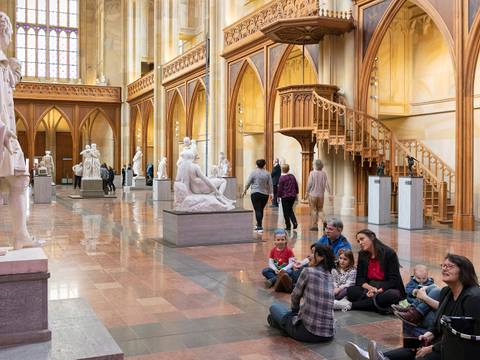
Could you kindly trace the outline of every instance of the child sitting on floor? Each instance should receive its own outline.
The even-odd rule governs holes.
[[[341,310],[348,309],[349,302],[346,298],[347,292],[347,288],[351,286],[355,285],[356,277],[356,272],[354,256],[352,251],[348,249],[340,249],[338,253],[338,260],[337,267],[332,270],[332,274],[334,283],[334,296],[335,294],[334,309],[337,310]]]
[[[274,231],[274,247],[270,252],[268,267],[262,270],[262,274],[266,279],[265,284],[267,288],[274,286],[276,291],[282,291],[291,292],[293,288],[291,276],[292,272],[292,267],[295,261],[293,252],[287,245],[287,232],[283,229],[278,229]]]

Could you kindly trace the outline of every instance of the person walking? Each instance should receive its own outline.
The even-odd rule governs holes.
[[[74,165],[72,169],[74,174],[74,189],[78,188],[81,189],[81,181],[83,173],[83,164],[81,163]]]
[[[273,190],[272,207],[278,207],[278,184],[281,174],[281,168],[280,163],[278,158],[276,158],[272,169],[271,175],[273,187]]]
[[[264,209],[268,201],[269,196],[273,190],[271,174],[265,170],[266,163],[265,159],[258,159],[256,163],[257,168],[249,175],[242,197],[246,195],[247,190],[251,187],[251,200],[255,211],[256,223],[255,232],[259,233],[263,233],[263,223]]]
[[[290,169],[289,164],[284,164],[281,166],[282,174],[278,183],[278,196],[281,200],[281,203],[286,226],[285,230],[291,230],[291,225],[293,225],[293,229],[296,229],[298,226],[297,220],[293,208],[294,204],[298,197],[299,190],[297,181],[294,175],[289,173]]]
[[[126,165],[123,165],[122,170],[121,168],[122,182],[122,187],[125,186],[126,171],[127,171]]]
[[[114,193],[116,192],[116,188],[114,183],[115,173],[114,169],[112,167],[108,167],[108,175],[109,173],[108,182],[108,187],[109,191]]]
[[[314,169],[310,173],[308,179],[306,192],[308,197],[311,215],[311,231],[318,231],[318,218],[321,217],[321,222],[323,223],[325,215],[323,210],[324,204],[324,194],[326,190],[330,196],[330,202],[332,199],[332,195],[327,176],[323,170],[324,164],[319,158],[314,161]]]

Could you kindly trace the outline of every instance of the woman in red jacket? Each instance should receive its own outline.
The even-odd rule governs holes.
[[[282,174],[279,181],[278,186],[278,198],[281,198],[281,202],[286,226],[286,230],[291,230],[291,224],[293,224],[293,229],[296,229],[298,225],[297,220],[294,213],[293,206],[297,198],[299,190],[297,181],[294,175],[288,173],[290,169],[289,164],[284,164],[281,166],[282,170]]]

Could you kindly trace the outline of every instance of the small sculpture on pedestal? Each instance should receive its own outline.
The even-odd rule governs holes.
[[[376,173],[376,175],[380,177],[385,176],[385,165],[384,161],[381,161],[377,168]]]
[[[48,176],[48,170],[43,160],[39,163],[37,170],[37,176]]]
[[[159,179],[166,179],[168,178],[167,171],[167,159],[168,158],[164,157],[158,162],[157,177]]]
[[[218,166],[219,174],[220,177],[227,177],[230,175],[231,165],[230,167],[230,162],[227,160],[225,155],[224,152],[220,152],[219,155],[219,162]]]
[[[416,160],[417,162],[419,161],[412,156],[408,155],[405,157],[407,158],[408,170],[408,176],[412,177],[414,176],[414,172],[413,167]]]
[[[54,170],[55,172],[54,162],[53,158],[51,154],[51,151],[47,150],[46,149],[45,154],[42,158],[42,160],[44,164],[47,169],[48,175],[52,177],[52,180],[54,177]]]
[[[137,146],[135,155],[134,156],[132,160],[133,165],[132,168],[134,174],[134,178],[138,177],[143,175],[142,166],[142,162],[143,154],[140,146]]]

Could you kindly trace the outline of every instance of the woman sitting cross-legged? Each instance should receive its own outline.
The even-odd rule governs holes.
[[[299,278],[291,296],[291,310],[280,304],[273,304],[270,308],[270,313],[267,319],[270,326],[278,328],[284,331],[289,336],[299,341],[306,342],[323,342],[332,340],[334,335],[334,320],[333,315],[334,293],[333,277],[331,271],[335,266],[335,257],[330,247],[322,245],[316,245],[313,258],[311,264],[303,270]]]
[[[351,302],[351,309],[355,310],[376,311],[383,314],[391,312],[390,306],[405,298],[405,290],[399,270],[399,263],[397,255],[394,250],[384,244],[376,237],[375,233],[368,229],[365,229],[358,232],[356,237],[361,249],[358,256],[356,280],[356,285],[348,288],[347,293],[348,300]]]
[[[480,321],[480,290],[476,273],[473,265],[470,260],[463,256],[451,254],[448,254],[441,265],[442,280],[448,285],[441,290],[438,310],[433,327],[427,332],[418,338],[422,344],[418,349],[401,348],[382,353],[377,351],[375,342],[371,341],[368,348],[368,352],[358,347],[357,345],[350,342],[345,345],[345,350],[351,359],[356,360],[433,360],[448,359],[445,355],[442,358],[442,351],[445,339],[440,321],[443,315],[458,317],[472,317],[476,322]],[[458,359],[465,359],[460,353]]]

